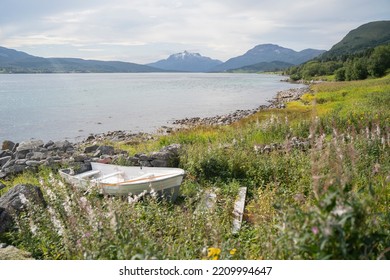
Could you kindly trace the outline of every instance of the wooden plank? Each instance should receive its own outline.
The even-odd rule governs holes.
[[[241,227],[243,215],[244,214],[245,202],[246,197],[247,189],[246,187],[241,187],[239,190],[234,206],[233,214],[233,218],[232,233],[234,234],[238,233]]]

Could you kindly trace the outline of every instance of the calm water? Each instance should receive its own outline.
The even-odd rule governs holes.
[[[98,133],[116,130],[120,130],[154,132],[158,127],[168,124],[174,120],[189,117],[203,117],[229,113],[239,109],[251,109],[263,104],[274,96],[277,91],[299,86],[280,82],[281,77],[272,75],[244,74],[153,73],[145,74],[0,74],[0,143],[4,140],[21,141],[33,138],[45,140],[80,140],[92,133]]]

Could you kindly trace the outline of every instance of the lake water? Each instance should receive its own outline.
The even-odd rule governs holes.
[[[153,132],[163,125],[169,125],[173,120],[188,117],[204,117],[229,113],[239,109],[253,109],[273,98],[277,91],[300,86],[279,81],[283,78],[275,75],[241,74],[176,73],[149,73],[135,74],[0,74],[0,143],[6,139],[18,142],[34,138],[46,141],[68,139],[72,141],[81,140],[90,134],[117,130]]]

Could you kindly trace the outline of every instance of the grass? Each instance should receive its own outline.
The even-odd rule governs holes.
[[[390,111],[390,77],[354,82],[329,82],[311,85],[312,94],[305,95],[302,100],[289,103],[284,110],[273,109],[265,110],[229,126],[219,127],[200,127],[182,131],[150,141],[137,143],[113,143],[132,154],[152,151],[173,143],[183,144],[179,165],[186,170],[187,176],[181,187],[181,195],[175,204],[149,198],[131,205],[125,198],[103,197],[96,193],[84,194],[63,183],[51,170],[43,169],[37,174],[27,173],[5,183],[9,187],[17,183],[32,183],[40,186],[48,203],[47,209],[33,208],[18,220],[19,231],[0,238],[30,252],[38,259],[341,259],[389,259],[390,235],[390,148]],[[240,186],[249,187],[243,226],[238,234],[232,234],[232,212],[235,197]],[[212,189],[218,196],[213,211],[199,212],[205,192]],[[289,145],[293,137],[310,141],[310,150],[295,149]],[[282,147],[267,153],[255,152],[254,145],[269,145],[277,143]]]

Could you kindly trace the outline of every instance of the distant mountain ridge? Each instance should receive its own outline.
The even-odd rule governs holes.
[[[245,66],[239,68],[227,70],[227,72],[248,72],[252,73],[261,72],[270,72],[283,70],[292,66],[294,66],[294,64],[278,61],[274,61],[270,62],[262,62],[251,65]]]
[[[77,72],[86,73],[90,72],[95,73],[117,73],[121,72],[125,73],[142,72],[163,72],[163,70],[144,65],[118,61],[109,61],[87,60],[76,58],[46,58],[29,55],[29,54],[11,49],[0,47],[0,72],[11,73],[58,73]]]
[[[70,73],[74,72],[87,73],[123,73],[148,72],[222,72],[243,67],[252,66],[250,71],[255,71],[255,69],[262,69],[256,71],[273,71],[263,69],[274,69],[280,67],[285,68],[285,64],[299,64],[315,57],[324,52],[320,50],[308,49],[299,52],[271,44],[259,45],[248,51],[243,55],[236,57],[230,59],[224,63],[222,61],[203,56],[198,53],[192,53],[187,51],[170,55],[168,58],[144,65],[126,62],[113,61],[86,60],[78,58],[46,58],[35,56],[22,52],[11,49],[0,47],[0,73]],[[277,61],[278,67],[274,66]]]
[[[381,45],[390,43],[390,21],[377,21],[364,24],[355,29],[351,30],[341,41],[336,44],[328,51],[324,53],[321,57],[325,59],[336,58],[346,55],[352,54],[366,50]]]
[[[306,49],[299,52],[273,44],[262,44],[256,46],[248,51],[244,54],[240,56],[235,57],[228,60],[224,63],[217,66],[212,69],[213,72],[220,72],[240,68],[246,66],[252,65],[263,62],[270,62],[277,61],[289,63],[295,65],[300,64],[316,57],[325,52],[325,50]]]
[[[203,56],[198,53],[193,53],[186,51],[170,55],[167,59],[160,60],[154,63],[146,64],[149,66],[171,71],[194,72],[207,72],[214,67],[223,63],[222,61]]]

